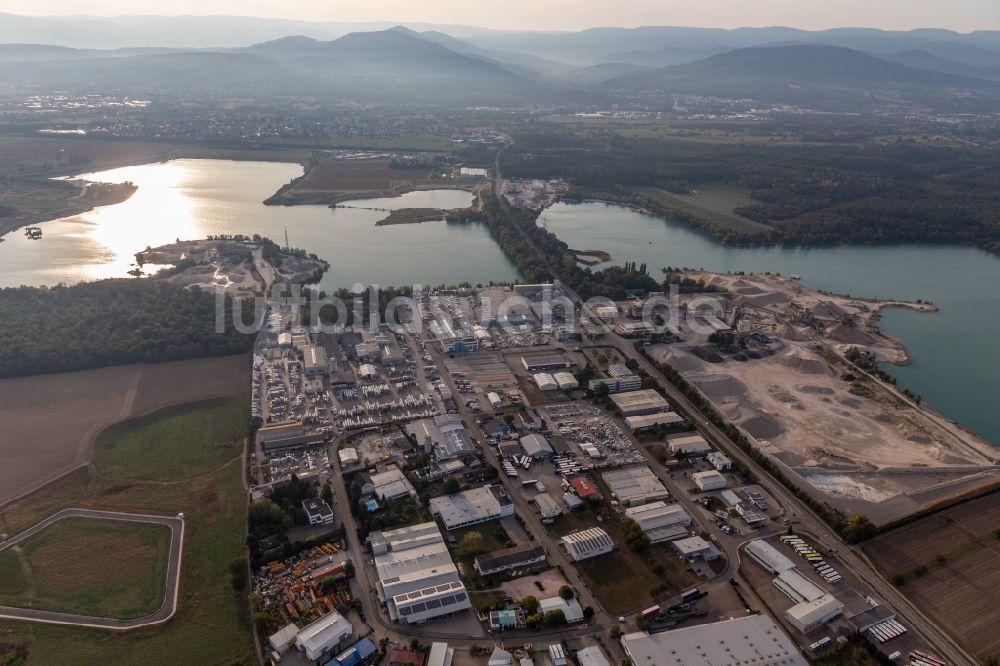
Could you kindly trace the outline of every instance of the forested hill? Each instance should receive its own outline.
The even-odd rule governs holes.
[[[679,194],[706,187],[731,187],[752,196],[757,202],[734,211],[771,228],[769,232],[742,235],[702,225],[720,240],[735,243],[771,242],[812,245],[847,243],[947,242],[972,244],[997,253],[1000,247],[1000,151],[987,143],[957,147],[928,145],[912,142],[819,145],[793,142],[714,143],[684,140],[656,140],[648,137],[598,136],[547,128],[520,132],[515,138],[515,147],[505,159],[505,176],[532,178],[566,177],[575,191],[638,204],[680,220],[697,223],[690,213],[666,210],[636,192],[643,188],[659,188]]]
[[[157,281],[128,279],[99,281],[69,287],[41,288],[24,287],[0,289],[0,337],[5,343],[0,349],[0,378],[78,370],[139,362],[158,362],[242,353],[251,350],[253,338],[236,332],[228,320],[232,309],[227,307],[227,331],[222,334],[215,333],[216,299],[214,294]]]

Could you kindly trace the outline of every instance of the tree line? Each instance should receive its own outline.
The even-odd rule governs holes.
[[[0,288],[0,338],[6,342],[0,349],[0,378],[89,369],[131,363],[150,363],[245,353],[252,348],[253,338],[234,331],[230,298],[226,300],[224,333],[216,332],[216,295],[193,287],[189,289],[156,280],[114,279],[68,286]]]

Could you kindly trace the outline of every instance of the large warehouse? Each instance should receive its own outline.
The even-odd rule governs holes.
[[[711,491],[724,489],[728,486],[725,478],[720,472],[713,470],[694,473],[691,477],[696,486],[702,491]]]
[[[804,601],[788,609],[785,613],[785,617],[788,622],[802,633],[806,633],[819,625],[827,622],[841,614],[845,605],[831,594],[825,594],[820,597],[811,601]]]
[[[653,544],[688,536],[688,528],[692,521],[690,516],[679,504],[668,505],[661,501],[650,503],[628,508],[625,513],[626,517],[636,522]]]
[[[671,454],[675,456],[679,454],[683,454],[690,458],[696,458],[705,456],[712,451],[712,448],[706,440],[700,435],[689,435],[668,440],[666,444]]]
[[[519,441],[524,454],[534,459],[540,459],[552,456],[554,452],[548,441],[544,436],[537,434],[529,434],[520,438]]]
[[[610,536],[601,528],[591,528],[571,533],[561,537],[561,541],[574,561],[579,561],[611,552],[614,548],[614,544]]]
[[[332,611],[304,628],[295,635],[295,645],[299,650],[304,652],[307,659],[314,662],[320,659],[325,655],[338,649],[348,639],[353,635],[354,629],[350,622],[337,611]]]
[[[740,664],[744,666],[808,666],[807,662],[789,638],[767,614],[760,614],[653,634],[642,632],[626,634],[621,637],[621,644],[627,656],[638,666],[689,666],[695,664]]]
[[[440,415],[433,418],[420,419],[412,422],[406,426],[406,431],[415,437],[417,444],[423,448],[425,452],[433,452],[435,460],[447,460],[476,453],[476,448],[461,419],[453,415]]]
[[[602,475],[605,482],[615,497],[626,506],[637,505],[652,501],[665,499],[669,497],[669,493],[663,484],[647,466],[639,466],[604,472]]]
[[[376,588],[380,599],[385,604],[391,620],[407,623],[419,623],[437,617],[454,614],[472,606],[438,526],[433,521],[384,532],[374,531],[369,537],[378,577]]]
[[[749,556],[769,572],[776,575],[795,568],[795,564],[788,558],[768,543],[760,539],[756,539],[746,544],[745,551]]]
[[[657,391],[650,389],[611,394],[610,398],[614,404],[625,417],[646,415],[669,411],[669,404]]]
[[[684,422],[684,418],[672,411],[659,413],[633,416],[629,416],[625,418],[626,424],[629,430],[636,431],[646,430],[662,426],[678,425]]]
[[[484,486],[449,495],[432,498],[429,503],[429,508],[432,514],[441,521],[448,530],[455,529],[515,515],[514,506],[501,486]]]
[[[538,355],[540,356],[522,357],[522,364],[526,371],[533,374],[534,373],[571,368],[573,364],[567,357],[560,355]]]

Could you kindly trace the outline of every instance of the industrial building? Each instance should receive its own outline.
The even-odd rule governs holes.
[[[515,515],[514,506],[502,487],[497,485],[480,487],[449,495],[433,498],[429,501],[429,508],[432,514],[443,523],[446,529],[451,530]]]
[[[559,596],[539,600],[539,612],[543,614],[550,611],[561,610],[564,614],[568,623],[581,622],[584,618],[583,610],[578,600],[574,598],[567,600]]]
[[[441,616],[453,614],[472,607],[463,584],[440,531],[436,523],[430,522],[383,532],[373,532],[369,537],[378,577],[376,588],[380,599],[385,604],[391,620],[409,623],[418,623]]]
[[[383,500],[389,500],[407,496],[416,497],[416,490],[398,466],[393,464],[388,466],[384,472],[369,475],[371,493],[365,494],[372,494]]]
[[[475,454],[476,448],[470,436],[459,417],[451,415],[440,415],[433,418],[420,419],[409,423],[406,427],[407,433],[413,436],[419,446],[423,447],[424,451],[433,454],[435,460],[442,461]]]
[[[299,631],[299,627],[293,623],[290,623],[269,637],[269,644],[272,651],[279,658],[287,652],[294,643],[295,638]]]
[[[538,387],[540,391],[546,392],[558,390],[559,387],[557,382],[553,375],[547,373],[541,372],[533,375],[532,379]]]
[[[610,399],[625,417],[653,414],[669,410],[669,404],[657,391],[650,389],[645,389],[613,394]]]
[[[575,491],[583,498],[598,495],[599,493],[597,488],[588,478],[580,476],[575,476],[568,480]]]
[[[454,655],[454,648],[450,648],[447,643],[441,642],[433,642],[427,658],[426,666],[452,666]]]
[[[785,613],[785,618],[793,627],[805,634],[814,628],[831,620],[840,615],[845,605],[829,593],[811,601],[804,601],[789,608]]]
[[[669,492],[648,466],[638,466],[603,472],[603,478],[615,498],[627,506],[637,505],[669,497]]]
[[[559,516],[562,512],[555,500],[547,493],[540,493],[532,499],[538,509],[540,514],[543,519],[550,519]]]
[[[625,421],[628,429],[632,431],[640,431],[652,429],[661,426],[668,426],[680,424],[684,422],[684,418],[675,412],[670,411],[660,413],[631,416],[626,416]]]
[[[571,368],[573,364],[567,357],[560,355],[538,355],[540,356],[522,357],[521,361],[523,366],[528,373],[534,373]]]
[[[637,666],[689,666],[695,664],[740,664],[744,666],[808,666],[807,662],[789,638],[767,614],[759,614],[713,623],[693,626],[655,634],[639,632],[622,635],[620,642],[628,658]]]
[[[797,569],[791,569],[781,573],[771,581],[773,585],[792,600],[796,604],[813,601],[823,596],[825,592],[800,573]]]
[[[727,487],[727,482],[724,476],[718,471],[713,470],[709,471],[698,472],[691,475],[692,480],[699,489],[704,492],[709,491],[720,490]]]
[[[489,392],[485,395],[492,409],[495,410],[501,409],[503,405],[503,402],[499,394],[495,392]]]
[[[320,377],[326,374],[328,370],[328,361],[326,351],[324,347],[316,345],[311,345],[303,348],[303,364],[306,377]]]
[[[637,375],[628,375],[621,377],[614,377],[593,379],[588,382],[588,391],[592,393],[596,392],[601,385],[607,385],[609,394],[615,394],[640,389],[642,384],[642,379]]]
[[[690,458],[699,458],[704,457],[713,450],[707,441],[701,435],[688,435],[667,440],[666,444],[671,454],[675,456],[680,455],[684,455]]]
[[[353,635],[354,629],[350,622],[337,611],[332,611],[318,620],[307,626],[297,633],[295,637],[295,645],[300,651],[304,652],[307,659],[314,662],[319,660],[325,655],[336,650],[348,639]]]
[[[600,647],[595,645],[583,648],[577,651],[576,658],[579,666],[611,666],[610,662],[603,652]]]
[[[686,559],[697,558],[706,561],[711,561],[716,559],[721,555],[714,545],[700,536],[693,536],[673,541],[671,545],[680,556]]]
[[[765,541],[761,539],[756,539],[748,543],[745,547],[745,551],[749,556],[766,570],[771,573],[777,575],[789,570],[795,569],[795,565],[791,560]]]
[[[713,466],[717,471],[722,472],[731,470],[732,466],[732,461],[726,456],[720,452],[712,451],[706,457],[707,462]]]
[[[668,505],[661,501],[657,501],[628,508],[625,513],[626,517],[636,522],[653,544],[673,540],[688,536],[688,529],[692,522],[690,515],[679,505]]]
[[[560,390],[574,390],[578,388],[579,384],[576,378],[570,372],[557,372],[552,375]]]
[[[537,459],[547,458],[552,456],[554,452],[551,446],[546,438],[539,434],[529,434],[520,438],[520,444],[524,454],[532,458]]]
[[[560,541],[574,561],[579,561],[611,552],[614,548],[614,544],[610,536],[601,528],[591,528],[571,533],[562,537]]]
[[[360,463],[360,459],[356,448],[352,447],[346,447],[338,451],[338,457],[343,468],[349,468]]]
[[[545,562],[546,554],[544,547],[539,546],[531,547],[516,547],[511,549],[483,554],[476,557],[474,563],[474,567],[481,575],[486,576],[510,570],[526,568]]]
[[[302,447],[311,444],[323,442],[323,434],[307,433],[304,424],[300,421],[290,423],[260,427],[257,433],[260,444],[266,452]]]
[[[332,525],[334,522],[334,513],[331,507],[323,500],[316,498],[310,498],[302,501],[302,505],[308,519],[310,525]]]

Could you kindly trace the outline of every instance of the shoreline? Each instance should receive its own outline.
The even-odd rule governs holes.
[[[137,191],[138,187],[129,183],[111,183],[73,179],[69,181],[80,190],[77,194],[65,199],[66,203],[64,207],[47,211],[30,213],[24,216],[11,219],[0,218],[0,243],[4,236],[23,228],[51,221],[84,214],[100,207],[115,205],[125,202]]]

